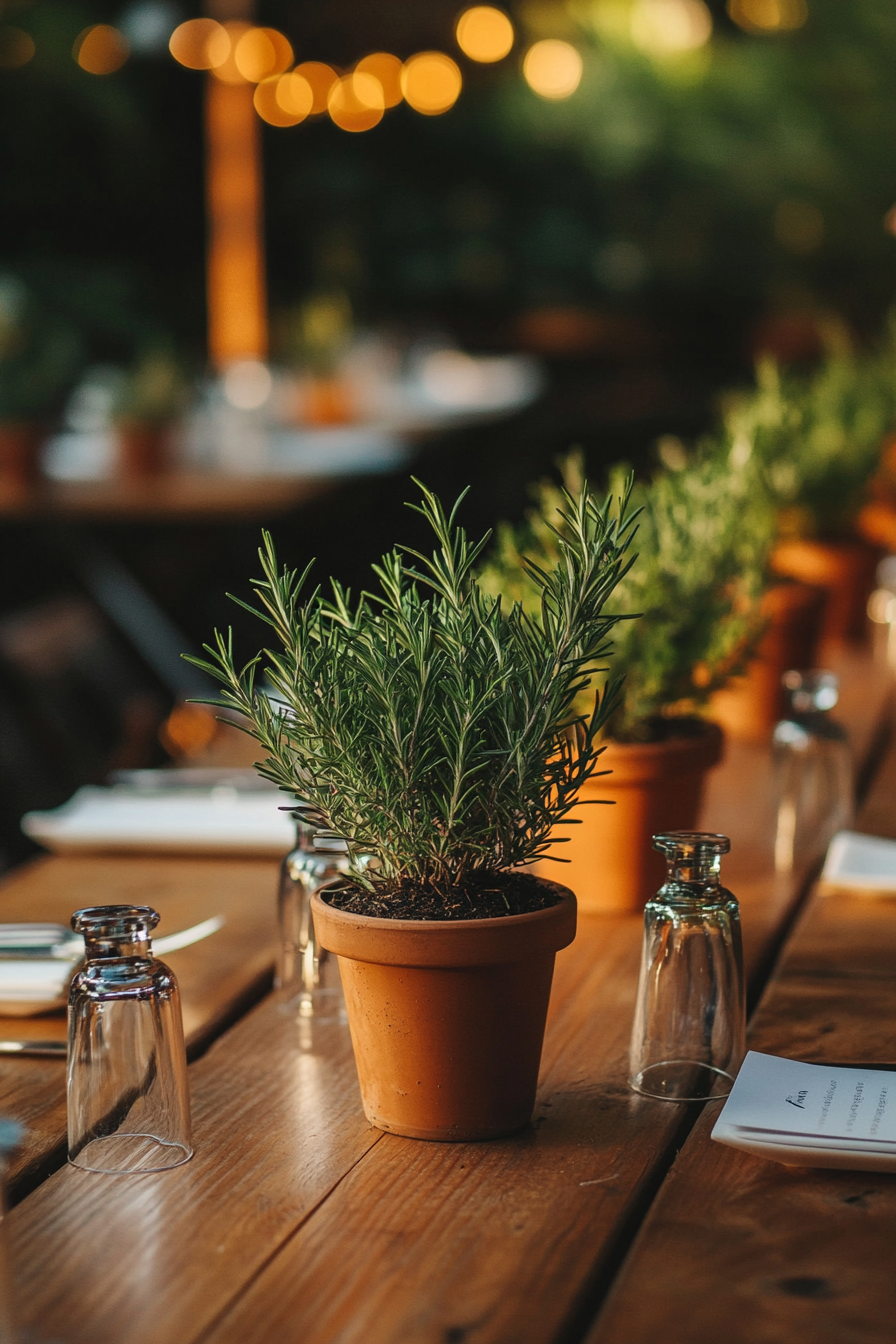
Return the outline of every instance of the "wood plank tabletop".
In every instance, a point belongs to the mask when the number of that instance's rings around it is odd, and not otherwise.
[[[181,470],[145,479],[113,478],[95,481],[42,481],[33,486],[0,493],[0,517],[23,520],[55,518],[89,521],[116,521],[254,520],[281,514],[317,498],[333,488],[336,477],[245,476]]]
[[[185,1033],[190,1051],[199,1050],[269,987],[276,947],[275,899],[278,865],[270,860],[130,856],[41,857],[14,873],[0,885],[0,921],[48,921],[68,925],[72,912],[85,906],[113,903],[148,904],[160,912],[159,934],[176,932],[215,915],[224,915],[225,925],[206,940],[166,957],[181,986]],[[65,1059],[0,1056],[0,1114],[17,1118],[25,1127],[25,1141],[13,1159],[9,1176],[14,1184],[62,1157],[65,1128]],[[0,1036],[4,1039],[66,1039],[65,1012],[31,1018],[0,1016]]]
[[[10,1215],[9,1230],[23,1320],[40,1337],[73,1344],[138,1344],[159,1339],[196,1342],[327,1341],[536,1344],[579,1338],[593,1316],[693,1117],[690,1110],[637,1098],[627,1087],[627,1053],[640,947],[640,916],[583,916],[577,940],[558,957],[534,1127],[515,1137],[483,1144],[443,1145],[413,1142],[369,1128],[361,1111],[346,1025],[298,1020],[272,995],[225,1033],[190,1069],[197,1156],[185,1167],[163,1175],[105,1178],[63,1167],[33,1191]],[[749,968],[758,975],[806,873],[774,882],[763,824],[770,781],[769,754],[732,751],[710,787],[704,823],[714,830],[724,820],[735,842],[725,877],[743,899]],[[843,712],[867,752],[890,683],[863,662],[855,670],[854,709],[847,695]]]
[[[666,1335],[680,1344],[700,1344],[721,1334],[731,1344],[786,1344],[809,1339],[815,1344],[890,1344],[896,1334],[896,1175],[792,1168],[713,1143],[709,1137],[720,1107],[708,1104],[684,1146],[646,1220],[587,1344],[646,1344]],[[753,1049],[809,1061],[888,1063],[896,1069],[896,895],[864,896],[818,883],[751,1024],[749,1044]],[[858,819],[857,830],[896,837],[896,749],[892,747]]]

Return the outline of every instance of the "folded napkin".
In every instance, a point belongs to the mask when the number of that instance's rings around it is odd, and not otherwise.
[[[817,1065],[749,1051],[712,1132],[712,1139],[787,1165],[896,1172],[896,1073],[890,1067]]]
[[[896,894],[896,841],[848,831],[840,831],[831,840],[821,878],[832,883],[868,892],[888,892]]]
[[[21,823],[26,834],[54,852],[123,851],[168,852],[282,857],[295,846],[295,829],[284,793],[272,787],[246,790],[229,785],[178,788],[167,784],[156,789],[143,785],[117,784],[111,787],[86,786],[78,790],[71,800],[53,811],[27,813]]]

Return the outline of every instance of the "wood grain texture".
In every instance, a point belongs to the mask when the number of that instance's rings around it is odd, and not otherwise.
[[[73,1344],[138,1344],[159,1339],[201,1344],[271,1341],[457,1344],[536,1344],[560,1337],[590,1304],[649,1202],[682,1133],[683,1109],[638,1098],[627,1087],[627,1053],[641,940],[641,918],[609,915],[581,918],[579,937],[558,959],[534,1126],[517,1137],[485,1144],[435,1145],[379,1135],[363,1122],[345,1028],[325,1026],[304,1050],[272,998],[223,1036],[190,1070],[198,1155],[186,1168],[162,1177],[105,1180],[69,1169],[59,1171],[12,1212],[10,1226],[25,1321],[38,1336]],[[725,816],[735,845],[725,876],[743,898],[749,965],[758,966],[794,898],[795,880],[771,885],[768,860],[756,855],[771,780],[767,755],[731,756],[710,790],[706,826]]]
[[[164,958],[180,980],[187,1047],[195,1050],[214,1037],[238,1007],[260,991],[270,973],[276,947],[275,896],[278,865],[270,861],[117,857],[40,858],[10,876],[0,887],[0,921],[47,921],[68,924],[72,912],[84,906],[112,903],[150,904],[162,914],[158,933],[175,932],[218,914],[226,916],[225,926],[207,940]],[[65,1135],[65,1059],[0,1057],[0,1114],[13,1117],[25,1126],[25,1139],[12,1164],[10,1173],[13,1184],[40,1167],[58,1148]],[[29,1019],[0,1017],[0,1037],[16,1039],[30,1037],[66,1039],[65,1012]]]
[[[789,1344],[810,1339],[815,1344],[891,1344],[896,1316],[896,1177],[885,1174],[789,1168],[712,1142],[709,1136],[720,1106],[707,1106],[657,1197],[587,1344],[644,1344],[666,1335],[680,1344],[699,1344],[721,1335],[730,1344]],[[819,884],[798,923],[751,1026],[750,1044],[753,1049],[813,1061],[896,1063],[896,898],[852,895]],[[890,750],[857,823],[864,831],[883,822],[891,835],[896,827],[896,749]]]
[[[186,1166],[162,1175],[103,1178],[65,1166],[30,1195],[8,1218],[19,1317],[40,1338],[71,1344],[175,1341],[180,1344],[196,1339],[234,1292],[247,1282],[290,1232],[380,1137],[361,1113],[348,1030],[336,1022],[316,1024],[308,1031],[271,996],[216,1044],[190,1070],[196,1156]]]

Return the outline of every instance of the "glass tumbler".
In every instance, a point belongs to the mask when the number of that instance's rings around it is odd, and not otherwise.
[[[349,858],[344,841],[315,841],[315,830],[300,819],[297,823],[297,846],[284,860],[281,869],[278,896],[278,918],[280,938],[275,981],[276,988],[284,992],[285,1010],[304,1018],[315,1017],[322,1019],[345,1016],[337,959],[319,945],[316,938],[311,910],[311,897],[323,886],[345,875],[349,869]]]
[[[777,872],[790,872],[801,857],[809,861],[824,853],[833,834],[851,825],[854,809],[854,781],[852,757],[845,729],[829,716],[839,697],[839,680],[833,672],[816,670],[787,672],[782,681],[791,703],[787,717],[776,725],[773,735],[776,807],[774,861]]]
[[[726,836],[704,833],[672,832],[653,836],[654,847],[667,855],[667,882],[646,906],[642,958],[630,1059],[630,1085],[637,1093],[672,1101],[692,1101],[728,1095],[745,1051],[745,995],[740,920],[737,900],[719,881],[720,857],[731,848]]]
[[[68,1090],[68,1161],[85,1170],[112,1174],[159,1171],[179,1166],[192,1156],[189,1097],[184,1040],[178,986],[173,973],[151,954],[151,933],[160,916],[147,906],[116,905],[79,910],[72,918],[72,928],[85,936],[86,961],[72,981],[69,1003]]]

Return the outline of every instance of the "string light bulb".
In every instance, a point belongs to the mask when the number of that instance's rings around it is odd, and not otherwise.
[[[398,57],[384,52],[378,52],[369,55],[358,61],[355,67],[356,72],[374,76],[382,86],[385,108],[389,109],[401,103],[403,96],[401,89],[401,80],[402,62]]]
[[[527,52],[523,64],[524,77],[532,90],[541,97],[550,100],[562,100],[571,96],[579,86],[583,70],[582,58],[578,50],[569,43],[558,39],[545,39],[535,43]]]
[[[230,38],[224,26],[211,18],[198,18],[181,23],[172,33],[169,40],[169,51],[176,61],[187,68],[197,70],[208,70],[224,63],[230,54],[231,46]]]
[[[456,102],[462,87],[461,73],[456,63],[446,54],[436,51],[424,51],[413,56],[403,64],[401,76],[401,89],[407,103],[420,114],[433,116],[447,112]]]
[[[491,6],[479,5],[464,11],[457,20],[455,33],[459,48],[472,60],[482,63],[493,63],[502,59],[511,51],[514,39],[514,31],[511,21],[503,11]]]
[[[96,24],[82,31],[77,38],[73,48],[73,55],[76,62],[87,73],[98,75],[107,75],[115,72],[123,66],[128,59],[130,48],[124,36],[119,30],[108,24]]]

